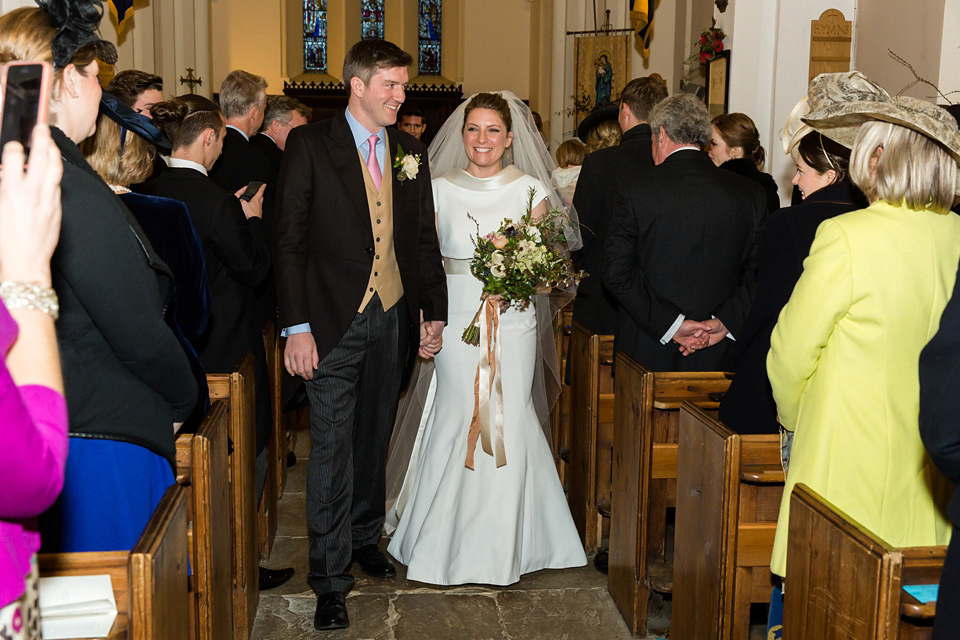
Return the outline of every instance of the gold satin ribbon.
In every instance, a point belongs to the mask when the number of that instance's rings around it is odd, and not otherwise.
[[[468,445],[465,463],[466,467],[473,470],[476,444],[479,437],[484,452],[494,457],[498,468],[504,466],[506,462],[503,430],[504,426],[502,381],[498,364],[501,358],[501,350],[499,330],[500,320],[500,306],[498,301],[488,297],[485,303],[485,319],[480,324],[480,360],[477,367],[474,386],[475,405],[468,434]],[[490,405],[491,401],[495,412],[495,419],[492,425],[490,419]]]

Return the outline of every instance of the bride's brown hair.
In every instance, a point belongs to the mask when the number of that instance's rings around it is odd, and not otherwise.
[[[495,111],[502,119],[506,127],[507,133],[512,132],[512,121],[508,102],[499,94],[493,93],[477,93],[470,101],[467,105],[464,112],[464,120],[461,131],[465,128],[468,117],[472,110],[477,109],[487,109]]]

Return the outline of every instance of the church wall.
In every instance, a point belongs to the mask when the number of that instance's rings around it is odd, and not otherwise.
[[[269,93],[282,93],[283,79],[281,68],[282,41],[281,34],[281,16],[285,8],[282,0],[210,0],[212,37],[212,76],[210,80],[214,91],[218,91],[221,82],[229,72],[235,69],[243,69],[262,76],[267,80]]]
[[[484,0],[484,2],[466,2],[464,7],[463,74],[463,92],[465,96],[476,92],[503,89],[510,90],[522,99],[528,99],[530,92],[530,76],[529,67],[531,56],[529,40],[533,10],[532,2],[513,0]]]
[[[905,4],[897,0],[858,0],[855,48],[855,63],[857,68],[892,94],[896,94],[914,80],[913,74],[908,69],[888,55],[889,48],[911,64],[921,76],[935,83],[939,81],[944,12],[944,0],[927,0]],[[929,99],[936,95],[934,90],[927,85],[917,85],[906,91],[904,95]],[[960,54],[955,48],[957,35],[956,30],[949,35],[954,42],[953,55]]]

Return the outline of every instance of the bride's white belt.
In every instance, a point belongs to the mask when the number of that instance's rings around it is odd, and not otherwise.
[[[470,265],[471,266],[472,259],[462,259],[452,258],[444,256],[443,261],[444,270],[447,275],[471,275]]]

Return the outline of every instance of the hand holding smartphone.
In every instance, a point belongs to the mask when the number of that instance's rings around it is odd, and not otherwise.
[[[239,199],[244,214],[247,219],[254,217],[258,218],[262,218],[262,209],[263,203],[261,190],[264,189],[265,183],[258,181],[253,181],[243,188],[234,193]],[[257,198],[258,193],[261,197]]]
[[[29,156],[32,132],[37,124],[47,124],[48,108],[53,69],[49,63],[41,61],[14,61],[4,65],[0,77],[0,89],[3,93],[2,106],[0,113],[0,150],[7,142],[16,141],[22,144],[25,154]]]
[[[260,181],[251,181],[247,186],[244,192],[239,196],[241,200],[249,202],[257,193],[260,189],[265,183]]]

